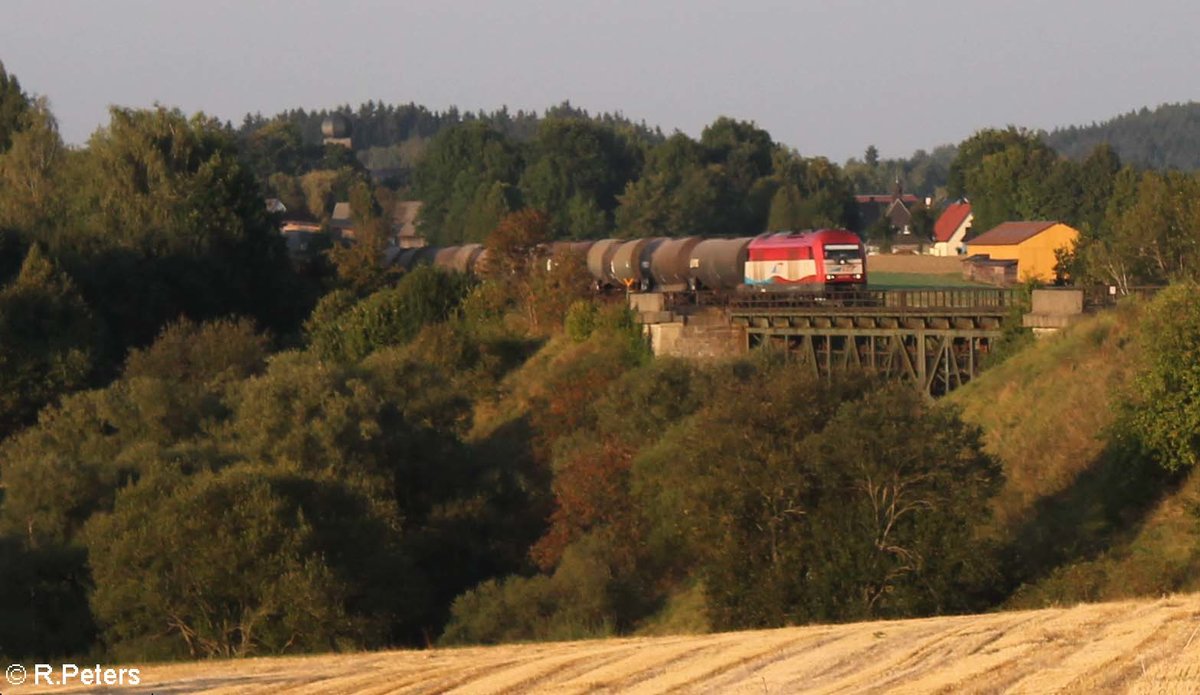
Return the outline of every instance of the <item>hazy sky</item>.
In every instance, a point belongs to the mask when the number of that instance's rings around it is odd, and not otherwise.
[[[914,150],[959,141],[981,127],[1011,123],[1042,128],[1099,121],[1138,107],[1200,98],[1200,0],[911,0],[818,0],[718,2],[714,0],[544,0],[336,1],[4,0],[0,5],[0,59],[28,91],[48,97],[68,143],[81,143],[107,119],[107,105],[148,106],[156,102],[239,122],[248,111],[270,115],[290,107],[319,108],[374,100],[468,109],[541,109],[566,99],[593,112],[607,110],[695,136],[720,114],[754,121],[800,153],[842,161],[875,143],[884,156],[907,156]]]

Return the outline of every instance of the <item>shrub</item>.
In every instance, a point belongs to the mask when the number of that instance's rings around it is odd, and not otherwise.
[[[315,352],[323,358],[354,363],[377,349],[405,344],[415,336],[423,326],[447,320],[466,295],[470,285],[464,275],[446,273],[431,267],[421,267],[406,274],[396,287],[380,290],[357,302],[351,302],[349,294],[344,292],[333,293],[321,301],[307,325],[310,343]]]
[[[88,524],[85,534],[96,587],[91,605],[115,654],[129,658],[243,656],[250,654],[383,645],[390,623],[402,612],[413,583],[396,550],[395,513],[333,479],[297,476],[244,465],[183,479],[167,474],[149,476],[119,494],[113,513],[97,515]]]

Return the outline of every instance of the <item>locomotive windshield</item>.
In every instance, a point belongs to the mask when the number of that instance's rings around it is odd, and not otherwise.
[[[849,244],[831,244],[824,247],[824,256],[826,261],[834,264],[841,265],[848,264],[855,261],[860,261],[862,257],[859,245]]]

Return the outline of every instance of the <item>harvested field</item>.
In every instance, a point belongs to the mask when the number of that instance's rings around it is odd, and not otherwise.
[[[469,648],[153,665],[142,667],[142,685],[109,690],[122,693],[349,693],[702,692],[714,693],[873,692],[1077,692],[1191,693],[1200,691],[1200,594],[1138,601],[1008,613],[691,636],[624,639]],[[4,693],[84,692],[87,688],[35,687],[4,688]]]
[[[949,274],[956,274],[961,275],[962,271],[961,257],[943,257],[927,255],[893,254],[877,254],[868,256],[866,260],[869,272],[877,272],[944,275]]]

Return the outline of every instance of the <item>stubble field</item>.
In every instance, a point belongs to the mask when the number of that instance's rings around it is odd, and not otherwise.
[[[269,658],[142,666],[142,684],[107,692],[176,694],[185,693],[487,693],[697,692],[702,693],[1018,692],[1025,693],[1078,692],[1194,693],[1200,690],[1200,595],[1165,597],[1156,601],[1124,602],[1022,612],[716,634],[285,658]],[[34,687],[27,685],[4,693],[83,692],[88,688]]]

